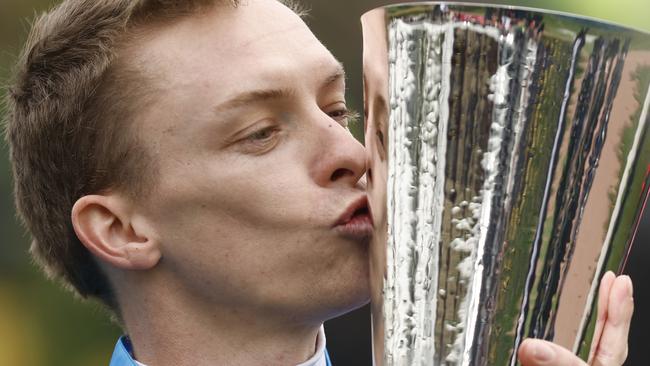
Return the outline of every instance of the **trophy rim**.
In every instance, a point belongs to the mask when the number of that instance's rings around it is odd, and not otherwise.
[[[401,6],[413,6],[432,5],[462,6],[478,8],[491,8],[496,9],[519,10],[560,16],[581,21],[586,21],[597,24],[619,28],[625,31],[635,32],[646,36],[650,36],[650,30],[641,29],[634,26],[624,25],[617,22],[596,17],[584,15],[563,11],[524,6],[510,5],[490,3],[476,3],[464,1],[423,1],[407,2],[403,1],[401,2],[393,3],[382,6],[375,7],[363,13],[362,18],[368,14],[378,10],[383,10]]]

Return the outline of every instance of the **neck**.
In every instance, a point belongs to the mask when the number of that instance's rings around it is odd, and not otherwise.
[[[186,365],[270,365],[297,365],[307,360],[315,354],[318,334],[321,324],[304,324],[293,322],[253,309],[234,309],[212,304],[207,305],[185,301],[168,294],[155,293],[147,294],[145,290],[130,294],[133,298],[120,303],[129,305],[121,307],[126,330],[132,342],[136,359],[149,366]]]

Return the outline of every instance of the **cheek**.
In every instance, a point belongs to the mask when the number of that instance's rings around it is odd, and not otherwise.
[[[323,191],[309,179],[307,172],[296,165],[287,167],[272,165],[226,180],[227,191],[223,196],[222,203],[234,216],[253,223],[257,226],[272,228],[280,228],[296,230],[306,225],[308,227],[319,223],[320,217],[327,211],[325,206],[327,202]]]
[[[221,263],[225,266],[235,263],[243,263],[250,268],[262,268],[265,263],[280,262],[286,258],[288,262],[305,263],[306,252],[315,253],[320,252],[325,258],[336,255],[328,252],[327,241],[331,240],[328,224],[332,220],[326,215],[325,199],[318,198],[319,189],[294,172],[262,172],[255,177],[231,174],[211,177],[188,177],[160,191],[152,210],[153,224],[163,246],[163,255],[170,259],[191,263],[198,260],[205,260],[209,263]],[[260,259],[246,257],[247,253],[261,253],[268,261],[264,263],[257,263]]]
[[[226,231],[223,227],[216,241],[189,241],[182,235],[192,235],[191,230],[175,233],[177,242],[173,244],[166,258],[165,265],[173,275],[173,279],[179,286],[200,296],[206,296],[217,302],[227,302],[231,305],[251,305],[260,304],[267,307],[294,308],[309,298],[318,298],[318,307],[350,309],[364,303],[368,295],[368,262],[366,248],[358,243],[342,241],[326,233],[316,235],[281,231],[265,232],[263,238],[258,233],[239,230]],[[211,226],[209,236],[217,232]],[[315,304],[303,304],[308,308]]]
[[[312,217],[314,204],[322,202],[314,196],[318,194],[306,173],[298,164],[285,164],[281,159],[277,163],[253,164],[249,161],[236,160],[225,164],[210,163],[177,172],[163,182],[159,193],[153,200],[153,215],[163,217],[169,213],[172,217],[168,221],[173,223],[181,215],[189,215],[195,219],[213,220],[217,217],[222,216],[262,225],[295,220],[300,217]]]

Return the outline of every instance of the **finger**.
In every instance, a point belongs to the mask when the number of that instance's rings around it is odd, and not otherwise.
[[[618,366],[622,365],[627,357],[628,349],[627,343],[630,325],[634,307],[633,296],[633,288],[631,280],[629,276],[619,276],[614,282],[611,289],[608,304],[607,319],[604,326],[600,342],[598,345],[593,362],[593,366]]]
[[[611,288],[617,276],[612,271],[608,271],[601,280],[598,293],[597,314],[597,319],[593,336],[590,348],[589,358],[588,356],[589,364],[592,361],[598,346],[607,317],[608,305]]]
[[[577,356],[570,351],[562,347],[547,341],[536,339],[525,339],[518,351],[518,356],[519,360],[523,366],[587,366],[587,364]]]

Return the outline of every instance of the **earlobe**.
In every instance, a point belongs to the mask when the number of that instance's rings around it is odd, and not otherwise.
[[[152,232],[148,231],[146,226],[136,222],[126,200],[114,195],[89,195],[81,198],[73,206],[71,219],[76,234],[84,246],[96,257],[101,261],[111,266],[126,270],[146,270],[155,267],[161,258],[160,248]]]
[[[129,269],[134,270],[147,270],[155,267],[161,258],[161,254],[158,246],[154,244],[148,240],[142,243],[130,242],[123,248],[129,263]]]

